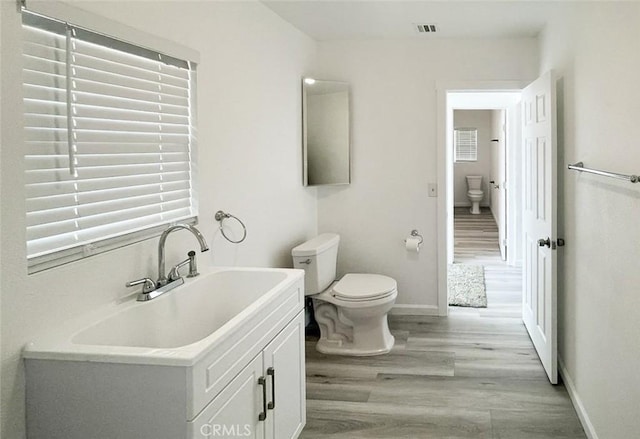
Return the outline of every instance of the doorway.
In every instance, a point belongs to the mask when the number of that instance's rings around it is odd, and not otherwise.
[[[488,92],[481,95],[462,93],[451,96],[453,117],[449,130],[453,130],[450,155],[452,163],[447,164],[452,171],[452,180],[446,191],[448,204],[453,214],[453,243],[447,247],[454,247],[447,266],[448,286],[448,304],[453,307],[448,312],[488,316],[521,318],[522,273],[516,262],[518,258],[517,239],[509,243],[507,237],[509,224],[515,229],[517,222],[514,211],[509,215],[508,186],[517,187],[517,175],[509,175],[509,168],[517,168],[518,163],[508,166],[508,160],[516,157],[512,150],[520,148],[516,139],[509,139],[509,131],[514,127],[507,127],[507,112],[516,110],[520,94],[505,95]],[[506,263],[509,255],[511,264]]]
[[[458,212],[459,228],[465,226],[460,223],[476,224],[480,229],[477,237],[466,240],[467,246],[475,247],[475,256],[466,251],[466,258],[477,259],[475,265],[486,266],[490,279],[486,282],[490,294],[492,284],[511,283],[514,294],[509,294],[508,306],[501,297],[491,302],[503,304],[503,311],[509,314],[520,311],[519,297],[513,297],[522,285],[517,285],[520,275],[515,269],[521,266],[522,257],[521,228],[521,161],[520,140],[521,134],[520,89],[507,85],[492,89],[447,90],[439,93],[442,106],[439,138],[441,142],[441,159],[445,166],[439,181],[445,188],[443,199],[439,199],[441,212],[446,212],[446,218],[438,224],[442,226],[439,250],[447,257],[440,257],[439,276],[439,315],[449,315],[449,286],[447,281],[451,267],[454,262],[456,237],[455,229],[456,207]],[[456,128],[477,128],[478,153],[476,162],[460,162],[456,156]],[[467,196],[467,175],[482,177],[481,188],[484,194],[481,203],[480,215],[469,215],[464,218],[462,206],[471,203]],[[465,244],[464,233],[458,229],[458,242],[463,251],[457,258],[463,257]],[[496,228],[495,236],[491,238],[491,231],[482,232],[482,227]],[[485,217],[484,225],[476,220]],[[491,239],[491,248],[485,248]],[[473,227],[465,231],[474,233]],[[491,280],[494,274],[498,275],[497,279]]]
[[[521,164],[519,144],[520,140],[520,91],[526,84],[508,83],[478,83],[474,84],[443,84],[438,86],[439,112],[438,134],[439,152],[440,173],[438,182],[443,188],[444,196],[439,199],[439,251],[442,255],[439,259],[439,315],[445,316],[449,314],[448,285],[448,271],[455,258],[455,223],[456,191],[458,196],[459,229],[465,221],[461,216],[470,200],[465,200],[467,193],[466,175],[475,175],[477,171],[462,169],[457,177],[454,166],[456,160],[454,144],[455,138],[454,111],[464,111],[470,116],[483,114],[488,127],[484,129],[485,133],[479,133],[487,164],[483,177],[482,189],[485,194],[481,203],[481,214],[465,219],[475,222],[482,217],[495,230],[482,232],[480,220],[480,238],[467,238],[467,247],[479,246],[474,254],[464,250],[464,234],[459,230],[459,259],[464,257],[477,260],[476,264],[491,266],[487,284],[490,295],[492,286],[498,286],[505,281],[511,284],[513,293],[507,301],[511,305],[506,305],[504,298],[496,297],[492,302],[497,305],[504,303],[500,312],[511,314],[520,312],[520,297],[512,298],[521,289],[520,274],[517,269],[521,264],[521,202],[518,195],[521,190],[520,168]],[[483,255],[483,240],[494,233],[491,250]],[[495,158],[497,164],[491,170],[492,150]],[[465,119],[457,126],[474,125]],[[493,274],[497,274],[503,278],[491,279]]]

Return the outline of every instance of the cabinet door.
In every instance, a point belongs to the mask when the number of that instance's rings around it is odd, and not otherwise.
[[[192,439],[200,439],[222,437],[241,437],[249,439],[264,439],[265,428],[264,421],[259,419],[260,414],[263,410],[263,388],[269,384],[264,380],[262,355],[258,355],[252,362],[239,373],[225,388],[193,421],[189,422],[189,432],[188,437]]]
[[[300,312],[294,320],[284,329],[277,336],[264,350],[264,365],[267,376],[269,402],[266,423],[266,439],[294,439],[298,437],[306,421],[304,334],[304,313]]]

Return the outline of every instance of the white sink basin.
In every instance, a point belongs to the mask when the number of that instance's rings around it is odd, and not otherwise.
[[[175,290],[175,294],[166,293],[162,296],[145,303],[138,303],[111,316],[80,332],[71,339],[73,344],[166,348],[174,348],[191,344],[201,340],[214,332],[251,305],[258,299],[287,277],[285,273],[276,271],[235,271],[218,272],[208,276],[196,279]]]
[[[57,359],[147,364],[185,365],[194,364],[201,355],[217,343],[223,342],[225,336],[256,315],[289,287],[302,277],[302,270],[252,268],[215,269],[192,279],[186,279],[184,284],[148,302],[137,302],[132,299],[120,304],[111,306],[76,321],[66,323],[62,328],[26,346],[23,354],[25,358],[40,359]]]

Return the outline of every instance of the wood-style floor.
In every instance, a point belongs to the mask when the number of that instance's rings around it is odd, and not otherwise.
[[[410,438],[488,438],[503,439],[586,438],[564,387],[550,385],[519,317],[520,271],[507,268],[501,261],[497,245],[497,230],[490,215],[472,216],[456,209],[456,262],[481,264],[486,266],[486,282],[489,305],[485,310],[450,307],[450,314],[447,318],[416,316],[389,316],[389,323],[397,342],[390,354],[374,357],[347,357],[323,355],[314,350],[316,337],[307,336],[307,424],[300,438],[360,439],[365,438],[389,439]]]
[[[485,281],[488,303],[487,309],[450,308],[450,312],[464,312],[487,316],[513,317],[519,320],[521,315],[521,299],[522,273],[520,268],[508,266],[502,261],[498,244],[498,229],[495,221],[488,208],[482,208],[479,215],[471,215],[468,207],[454,209],[454,263],[481,265],[485,266]]]

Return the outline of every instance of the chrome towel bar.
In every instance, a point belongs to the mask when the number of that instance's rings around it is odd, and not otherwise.
[[[584,167],[584,162],[576,162],[578,163],[568,165],[568,169],[583,172],[591,173],[608,177],[629,181],[632,183],[636,183],[639,181],[639,177],[636,175],[629,175],[599,170]]]

